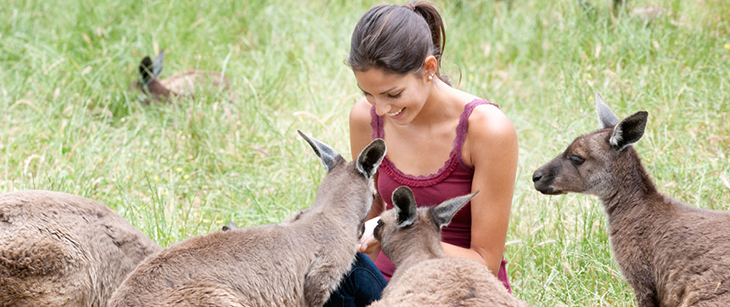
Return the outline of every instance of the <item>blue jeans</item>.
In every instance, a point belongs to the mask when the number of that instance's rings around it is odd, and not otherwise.
[[[332,293],[328,302],[324,304],[324,307],[362,307],[367,306],[372,302],[380,299],[382,291],[388,283],[379,270],[366,254],[358,253],[350,271],[343,279],[337,289]]]

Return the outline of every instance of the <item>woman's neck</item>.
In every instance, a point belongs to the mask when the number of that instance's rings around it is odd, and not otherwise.
[[[462,112],[465,104],[476,98],[469,94],[454,88],[445,83],[439,79],[435,78],[432,82],[430,94],[420,112],[411,124],[413,127],[428,127],[460,115]]]

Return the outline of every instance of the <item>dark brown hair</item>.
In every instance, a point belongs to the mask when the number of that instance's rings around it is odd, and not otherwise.
[[[402,6],[394,5],[381,5],[373,7],[364,14],[358,22],[353,32],[350,53],[347,63],[354,71],[364,71],[374,68],[404,75],[408,73],[418,73],[422,67],[425,59],[429,54],[434,56],[440,65],[445,43],[445,35],[444,24],[440,15],[433,5],[425,1],[411,1]],[[439,73],[438,68],[436,74],[439,78],[448,83],[447,78]]]

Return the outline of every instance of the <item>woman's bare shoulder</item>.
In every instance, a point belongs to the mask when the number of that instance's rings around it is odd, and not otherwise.
[[[365,125],[370,126],[371,116],[370,112],[371,106],[367,100],[363,97],[356,102],[352,108],[350,112],[349,120],[351,125],[356,124],[360,126]]]
[[[475,107],[469,118],[469,133],[481,139],[485,138],[489,139],[494,138],[500,139],[501,138],[512,138],[516,139],[516,133],[515,128],[512,122],[500,108],[490,104],[485,104]]]
[[[475,108],[468,120],[469,124],[467,135],[464,145],[464,158],[467,158],[468,164],[473,166],[480,161],[494,161],[502,159],[512,160],[517,155],[518,147],[518,143],[516,130],[512,122],[500,109],[493,105],[488,105],[484,104]]]
[[[371,106],[364,97],[357,101],[350,111],[349,119],[350,135],[351,149],[353,156],[361,151],[371,140],[372,131],[370,109]]]

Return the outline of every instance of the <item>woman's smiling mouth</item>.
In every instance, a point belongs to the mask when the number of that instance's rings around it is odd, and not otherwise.
[[[400,108],[400,109],[396,111],[391,113],[387,113],[388,116],[392,117],[396,117],[401,114],[404,109],[405,108]]]

